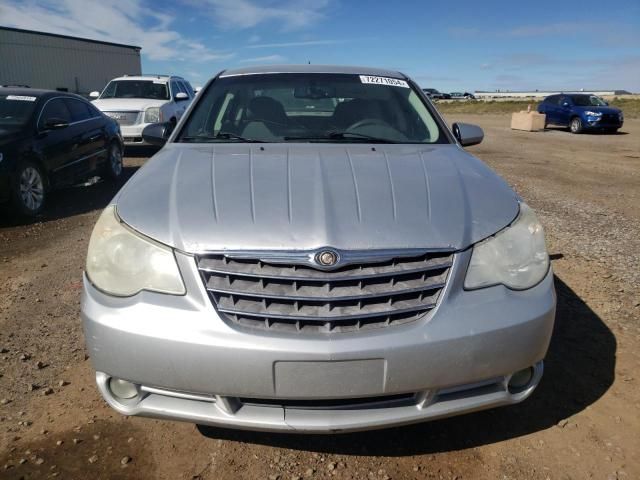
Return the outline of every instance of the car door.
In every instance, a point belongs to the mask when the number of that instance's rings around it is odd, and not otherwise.
[[[37,124],[38,134],[38,144],[41,156],[52,185],[57,185],[66,183],[64,170],[77,158],[77,146],[79,139],[73,126],[71,114],[62,97],[55,97],[45,102],[39,115]],[[67,123],[67,127],[52,127],[47,123],[53,120]]]
[[[572,114],[573,103],[569,96],[564,95],[559,97],[558,108],[558,119],[557,123],[560,125],[567,126],[569,125]]]
[[[107,154],[107,148],[108,136],[106,130],[106,125],[104,119],[101,115],[96,114],[95,110],[84,100],[69,97],[64,99],[72,115],[73,126],[77,129],[80,140],[77,149],[77,158],[74,164],[70,166],[73,175],[78,179],[84,177],[97,170],[98,166],[102,164]]]
[[[546,98],[541,105],[540,112],[546,114],[546,122],[549,124],[555,124],[557,119],[557,104],[558,96],[554,95]]]

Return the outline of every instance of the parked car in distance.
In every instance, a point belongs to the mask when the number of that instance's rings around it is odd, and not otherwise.
[[[126,76],[112,79],[102,92],[91,92],[90,96],[97,99],[93,101],[95,106],[119,123],[122,131],[125,145],[143,145],[142,131],[149,124],[161,122],[169,122],[175,125],[195,96],[195,93],[189,82],[178,76],[158,75],[143,75],[139,76]]]
[[[438,90],[431,88],[423,88],[422,90],[429,98],[434,99],[447,99],[451,98],[449,94],[443,93],[438,91]]]
[[[67,93],[27,88],[0,88],[0,202],[11,201],[16,211],[24,215],[33,216],[41,212],[46,202],[49,191],[55,188],[74,184],[94,175],[101,175],[114,179],[122,174],[122,140],[117,123],[104,115],[89,102],[80,96]]]
[[[554,321],[555,301],[553,278],[542,228],[534,213],[498,175],[462,147],[483,141],[480,127],[456,122],[450,130],[411,79],[396,71],[356,67],[310,65],[272,66],[225,70],[205,85],[187,114],[167,139],[167,124],[151,125],[142,133],[149,142],[165,146],[132,177],[101,215],[90,237],[81,309],[86,341],[100,391],[110,406],[121,413],[245,429],[331,433],[401,425],[521,402],[533,392],[541,378]]]
[[[452,92],[450,95],[450,99],[454,99],[475,100],[475,96],[471,93],[467,92]]]
[[[613,133],[623,126],[624,120],[623,112],[617,108],[608,106],[607,102],[598,96],[590,94],[559,94],[546,97],[538,106],[538,112],[546,115],[546,125],[555,125],[568,127],[572,133],[576,134],[588,130],[599,130]]]

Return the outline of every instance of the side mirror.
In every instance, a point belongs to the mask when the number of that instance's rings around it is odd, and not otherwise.
[[[52,117],[53,118],[48,118],[44,123],[44,128],[47,130],[55,130],[67,128],[69,124],[66,120]]]
[[[96,91],[91,91],[89,95],[90,98],[98,98],[100,96],[100,92]]]
[[[563,102],[562,106],[566,108],[571,106],[570,105],[568,102],[567,102]]]
[[[484,137],[484,132],[479,126],[471,124],[461,123],[454,123],[452,127],[454,135],[459,142],[463,146],[468,146],[475,145],[481,143]]]
[[[180,92],[175,95],[175,99],[178,101],[188,100],[189,98],[187,94],[183,92]]]
[[[167,122],[165,123],[157,123],[151,124],[144,128],[142,132],[142,137],[144,141],[148,143],[153,145],[162,146],[166,143],[174,128],[172,122]]]

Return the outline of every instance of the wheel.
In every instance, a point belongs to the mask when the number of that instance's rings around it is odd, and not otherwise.
[[[123,169],[123,160],[122,151],[120,147],[117,143],[112,143],[109,148],[108,153],[108,159],[106,167],[106,175],[110,178],[114,180],[118,178],[122,175]]]
[[[571,119],[570,125],[570,129],[571,133],[576,134],[578,134],[582,132],[583,128],[581,119],[579,117],[575,117]]]
[[[47,195],[45,187],[45,176],[40,166],[34,162],[30,161],[25,161],[20,164],[17,169],[12,180],[12,202],[14,206],[20,214],[31,217],[38,215],[43,210]]]

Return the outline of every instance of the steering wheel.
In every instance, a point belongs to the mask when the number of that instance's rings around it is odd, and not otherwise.
[[[360,120],[353,124],[348,127],[345,131],[357,130],[363,127],[381,126],[387,128],[393,128],[387,123],[380,119],[374,118],[366,118],[361,120]]]

